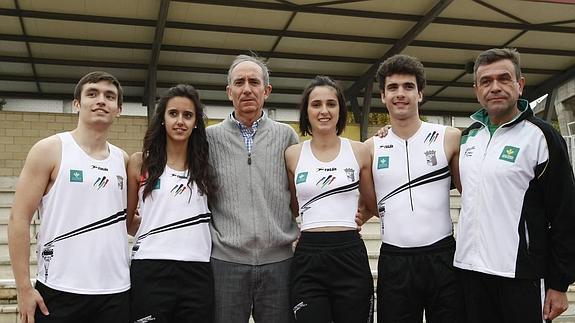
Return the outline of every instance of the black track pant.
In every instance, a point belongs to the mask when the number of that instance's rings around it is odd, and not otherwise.
[[[40,282],[36,282],[36,288],[42,296],[49,311],[50,315],[46,316],[42,314],[38,307],[36,308],[35,321],[41,323],[75,323],[79,322],[88,323],[96,323],[100,322],[113,323],[127,323],[129,315],[129,291],[112,294],[99,294],[91,295],[70,293],[53,289],[48,287]]]
[[[467,315],[467,321],[470,323],[481,323],[485,322],[496,323],[544,323],[542,311],[545,294],[543,283],[541,279],[516,279],[490,275],[472,271],[464,270],[458,270],[464,287],[465,308]]]
[[[132,260],[131,267],[131,281],[130,318],[131,322],[175,323],[196,322],[208,323],[213,322],[214,306],[214,293],[212,269],[209,262],[197,262],[166,260]]]
[[[356,230],[339,232],[302,232],[292,264],[290,284],[291,288],[290,300],[296,322],[323,323],[369,323],[373,321],[373,281],[369,265],[365,246]]]
[[[427,323],[445,323],[464,322],[463,317],[462,287],[459,281],[457,273],[453,265],[453,258],[455,246],[454,238],[450,236],[428,246],[412,248],[400,248],[386,244],[382,244],[378,266],[377,303],[377,313],[378,323],[422,323],[424,309]]]

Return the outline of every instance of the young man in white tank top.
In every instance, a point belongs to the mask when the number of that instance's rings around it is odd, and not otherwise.
[[[127,322],[130,283],[129,274],[129,259],[125,218],[126,198],[126,173],[125,168],[128,156],[125,152],[107,142],[108,132],[115,118],[120,115],[122,104],[122,89],[116,77],[104,72],[93,72],[84,76],[76,85],[73,104],[79,115],[77,127],[70,132],[60,133],[41,140],[31,148],[18,181],[8,228],[10,256],[17,289],[18,306],[22,322]],[[38,236],[38,274],[35,288],[30,282],[30,243],[29,226],[37,208],[40,212],[41,224]]]
[[[417,59],[403,55],[396,55],[386,60],[380,67],[377,74],[382,100],[388,109],[391,121],[391,129],[385,138],[374,137],[366,141],[372,156],[372,168],[381,224],[382,242],[378,267],[377,306],[378,322],[422,322],[424,309],[427,322],[458,322],[461,314],[460,289],[452,263],[455,246],[449,209],[449,191],[452,178],[458,188],[458,162],[460,131],[454,128],[422,122],[419,116],[418,105],[422,100],[425,77],[423,66]]]

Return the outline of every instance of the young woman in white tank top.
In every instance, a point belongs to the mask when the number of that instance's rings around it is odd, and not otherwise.
[[[160,97],[153,119],[144,138],[143,151],[131,156],[128,166],[128,232],[136,237],[132,251],[131,276],[131,321],[192,322],[213,322],[213,278],[210,264],[211,238],[208,226],[211,216],[206,200],[214,191],[208,161],[208,145],[205,129],[203,108],[197,92],[192,86],[181,84],[171,88]],[[134,215],[138,207],[139,215]]]
[[[301,234],[292,264],[290,300],[296,322],[368,322],[372,321],[373,283],[365,246],[358,233],[355,218],[360,195],[368,213],[375,213],[376,209],[369,150],[361,143],[348,140],[339,136],[343,131],[347,120],[347,110],[341,89],[328,77],[318,75],[304,91],[300,112],[300,130],[303,135],[311,135],[312,139],[288,148],[285,153],[286,163],[292,196],[292,210],[295,216],[301,216]]]

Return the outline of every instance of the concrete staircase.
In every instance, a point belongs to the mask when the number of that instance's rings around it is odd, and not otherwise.
[[[13,200],[16,181],[15,177],[0,177],[0,323],[9,323],[19,322],[18,317],[16,293],[16,289],[13,277],[9,256],[7,237],[7,227],[11,206]],[[39,221],[37,215],[35,215],[30,228],[30,240],[31,238],[30,253],[31,257],[30,264],[31,275],[34,275],[36,271],[36,253],[35,249],[36,243],[35,239],[37,230],[39,227]]]
[[[16,178],[10,177],[0,177],[0,323],[13,323],[18,322],[17,316],[17,309],[16,290],[10,265],[7,241],[7,225],[14,193]],[[369,260],[370,265],[374,279],[374,285],[377,281],[377,263],[379,254],[380,240],[380,223],[378,218],[372,218],[363,227],[361,233],[367,247]],[[571,286],[568,295],[570,306],[566,313],[553,322],[566,322],[575,323],[575,286]],[[35,247],[35,236],[40,223],[36,215],[30,230],[31,244],[31,276],[36,272]],[[456,191],[452,191],[451,200],[451,216],[455,224],[459,216],[460,204],[460,199],[459,195]]]

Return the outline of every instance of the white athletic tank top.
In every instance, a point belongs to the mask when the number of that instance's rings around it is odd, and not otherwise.
[[[301,152],[294,177],[301,220],[301,231],[315,228],[329,226],[338,226],[356,228],[355,217],[358,205],[359,191],[359,166],[350,143],[348,139],[340,138],[340,150],[336,158],[329,162],[323,162],[316,159],[312,152],[309,140],[303,142]]]
[[[151,194],[146,197],[145,202],[142,198],[144,186],[142,185],[139,190],[139,212],[142,219],[132,251],[132,259],[154,259],[188,261],[209,262],[211,251],[211,237],[209,227],[211,216],[207,203],[207,197],[199,192],[195,182],[188,187],[188,172],[174,170],[166,166],[163,173],[155,184]]]
[[[449,195],[451,179],[448,163],[444,149],[444,142],[445,126],[423,122],[419,130],[409,140],[403,140],[390,130],[385,138],[374,137],[374,155],[372,167],[374,182],[382,228],[382,242],[399,247],[417,247],[430,245],[452,234],[452,223],[449,210]]]
[[[41,224],[37,239],[38,272],[37,280],[51,288],[62,291],[81,294],[108,294],[126,291],[130,288],[129,263],[129,255],[126,225],[126,172],[123,152],[118,148],[108,143],[109,155],[105,160],[97,160],[87,155],[75,141],[70,132],[58,134],[62,147],[61,162],[55,182],[50,190],[42,199],[39,209]]]

